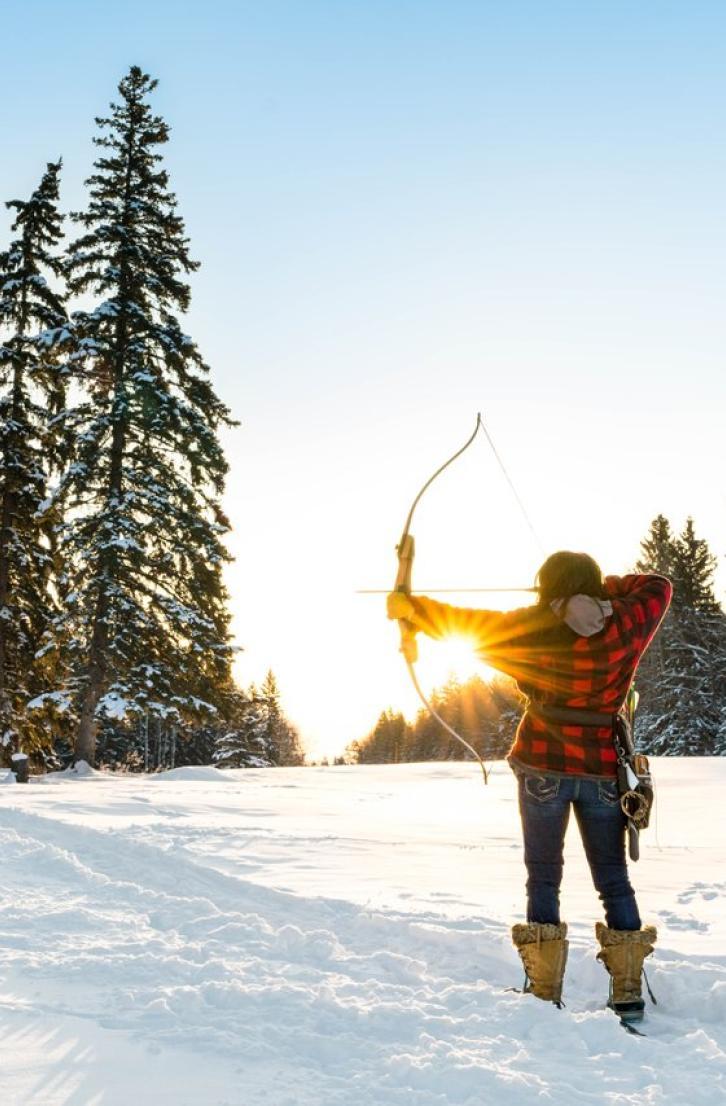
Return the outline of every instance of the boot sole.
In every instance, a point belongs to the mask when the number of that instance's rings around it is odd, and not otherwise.
[[[643,1020],[645,1007],[643,1000],[630,1003],[608,1003],[609,1008],[624,1022],[639,1022]]]

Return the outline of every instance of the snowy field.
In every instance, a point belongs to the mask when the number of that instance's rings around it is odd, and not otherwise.
[[[254,770],[183,769],[156,776],[47,777],[28,786],[0,786],[0,1103],[7,1106],[463,1106],[588,1103],[606,1106],[712,1106],[726,1099],[726,759],[656,761],[659,819],[643,838],[643,860],[632,869],[644,918],[659,925],[660,940],[648,974],[659,1005],[647,1008],[646,1038],[630,1037],[604,1008],[608,976],[595,960],[594,923],[600,916],[573,825],[569,839],[562,909],[572,937],[563,1011],[506,990],[523,980],[509,937],[510,923],[523,918],[523,877],[513,776],[499,763],[486,790],[477,766],[470,764]]]

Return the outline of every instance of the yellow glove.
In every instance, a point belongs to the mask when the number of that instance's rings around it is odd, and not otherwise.
[[[410,620],[414,613],[414,607],[409,596],[400,592],[394,591],[389,594],[387,598],[387,618],[394,620]]]

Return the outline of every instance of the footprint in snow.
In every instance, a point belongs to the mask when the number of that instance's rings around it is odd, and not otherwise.
[[[722,896],[726,895],[726,882],[712,883],[694,882],[683,892],[678,897],[678,903],[687,904],[698,898],[706,901],[710,901]]]
[[[708,931],[709,927],[708,923],[699,920],[691,916],[682,916],[669,911],[662,910],[657,913],[664,921],[665,924],[668,928],[678,930],[689,930],[703,933]]]

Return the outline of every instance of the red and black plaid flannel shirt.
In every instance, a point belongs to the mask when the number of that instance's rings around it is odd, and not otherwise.
[[[616,714],[625,699],[639,661],[668,609],[673,587],[666,578],[656,575],[607,576],[604,585],[613,610],[602,631],[592,636],[580,636],[557,618],[549,607],[532,606],[509,612],[486,611],[455,607],[420,596],[411,597],[415,610],[414,623],[432,637],[440,638],[456,632],[471,638],[482,661],[515,679],[522,692],[540,703]],[[509,759],[516,766],[543,773],[613,777],[617,774],[612,728],[557,724],[526,713],[520,722]]]

